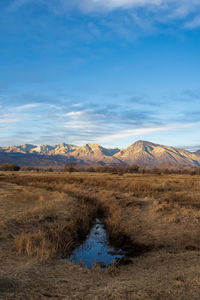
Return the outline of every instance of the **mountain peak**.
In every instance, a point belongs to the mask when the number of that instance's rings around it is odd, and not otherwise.
[[[36,146],[29,144],[25,144],[20,146],[0,147],[0,163],[2,163],[1,156],[5,160],[7,156],[7,162],[9,162],[9,158],[15,157],[17,164],[17,159],[19,159],[21,165],[23,165],[19,157],[23,158],[27,166],[27,161],[29,162],[31,156],[35,158],[37,162],[48,157],[48,162],[52,160],[52,162],[63,163],[63,164],[71,160],[79,162],[86,165],[93,164],[110,164],[115,165],[121,162],[128,164],[136,164],[144,168],[156,167],[167,168],[200,167],[200,157],[199,152],[195,153],[173,147],[152,143],[148,141],[139,140],[134,143],[125,149],[120,150],[120,149],[105,148],[98,144],[89,143],[82,146],[77,146],[64,143],[52,146],[53,145],[44,145]]]
[[[188,151],[168,146],[165,146],[158,144],[153,143],[146,141],[139,140],[127,148],[122,150],[114,156],[128,164],[136,164],[140,166],[145,168],[154,167],[175,168],[190,167],[200,167],[200,160],[199,156],[195,155],[195,154]]]
[[[130,146],[159,146],[159,144],[157,144],[147,141],[141,140],[139,140],[135,142]]]
[[[130,152],[141,151],[145,151],[147,152],[152,151],[153,147],[156,147],[160,145],[156,144],[146,141],[144,141],[140,140],[135,142],[126,149]]]

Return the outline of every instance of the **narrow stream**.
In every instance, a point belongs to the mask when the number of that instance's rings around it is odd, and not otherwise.
[[[120,249],[117,250],[113,248],[109,245],[108,237],[106,231],[102,222],[98,219],[96,219],[96,221],[91,230],[90,233],[82,245],[81,245],[74,250],[70,257],[70,260],[75,263],[77,263],[82,262],[84,266],[90,269],[92,268],[93,264],[97,263],[98,264],[103,268],[104,268],[109,265],[113,262],[123,258],[125,256],[125,252],[124,252]]]

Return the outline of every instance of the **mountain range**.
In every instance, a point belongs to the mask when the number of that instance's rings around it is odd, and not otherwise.
[[[75,162],[79,165],[84,166],[95,165],[117,165],[124,163],[128,165],[135,164],[144,168],[151,168],[155,167],[162,168],[173,168],[180,169],[188,167],[195,168],[200,167],[200,151],[192,152],[178,148],[153,143],[146,141],[137,141],[125,149],[111,148],[105,148],[97,144],[87,144],[83,146],[78,146],[64,143],[52,146],[53,145],[46,145],[38,146],[27,144],[19,146],[0,147],[0,164],[7,163],[5,162],[13,163],[25,166],[62,166],[70,162]]]

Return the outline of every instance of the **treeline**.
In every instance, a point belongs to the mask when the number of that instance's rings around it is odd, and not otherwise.
[[[159,175],[166,174],[185,174],[196,175],[200,175],[200,168],[192,169],[188,169],[176,170],[170,169],[164,168],[166,169],[156,168],[148,169],[140,168],[139,166],[135,165],[131,165],[129,166],[107,166],[93,167],[89,167],[81,170],[81,171],[86,172],[92,172],[105,173],[116,174],[121,175],[130,173],[141,174],[155,174]]]
[[[55,169],[50,167],[46,168],[37,167],[29,166],[21,166],[10,163],[5,163],[1,165],[0,166],[0,171],[23,171],[42,172],[43,171],[48,172],[53,172],[57,170]]]
[[[82,168],[75,164],[77,163],[67,163],[61,171],[64,172],[88,172],[105,173],[116,174],[121,175],[129,173],[148,174],[155,174],[159,175],[166,174],[183,174],[200,175],[200,168],[192,169],[187,169],[187,168],[180,170],[176,169],[158,168],[154,168],[148,169],[142,168],[137,165],[134,164],[130,165],[121,164],[116,166],[107,165],[101,166],[94,166],[84,167]]]
[[[68,173],[77,172],[89,172],[117,174],[120,175],[131,173],[146,174],[155,174],[159,175],[166,174],[181,174],[200,175],[200,168],[192,169],[187,169],[187,168],[180,170],[174,169],[169,169],[165,168],[165,169],[158,168],[146,169],[142,168],[137,165],[129,165],[131,166],[124,165],[110,166],[112,165],[97,166],[81,167],[77,165],[78,164],[72,162],[67,164],[62,168],[54,167],[45,167],[23,166],[18,166],[14,164],[7,163],[0,165],[0,171],[13,171],[36,172],[70,172]]]
[[[4,163],[6,164],[3,164],[0,166],[0,170],[3,171],[18,171],[22,168],[19,166],[14,164],[8,163]]]

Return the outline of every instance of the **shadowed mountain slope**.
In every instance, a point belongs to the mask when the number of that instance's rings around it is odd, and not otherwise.
[[[127,148],[120,151],[119,153],[115,154],[117,158],[128,164],[136,164],[142,167],[162,167],[171,168],[176,167],[174,168],[193,167],[200,167],[200,158],[195,154],[185,150],[168,146],[165,146],[144,141],[138,141],[133,144]]]
[[[195,154],[200,156],[200,150],[199,150],[195,152]]]
[[[103,147],[98,144],[86,144],[83,146],[78,146],[65,143],[53,146],[49,145],[36,146],[32,145],[13,146],[0,148],[0,163],[10,162],[22,165],[27,165],[60,166],[73,161],[80,165],[117,165],[121,163],[126,163],[127,165],[134,164],[144,168],[151,168],[155,167],[164,168],[169,168],[200,167],[200,151],[194,153],[181,149],[173,147],[161,145],[145,141],[138,141],[127,148],[121,150],[117,148],[113,149]]]

